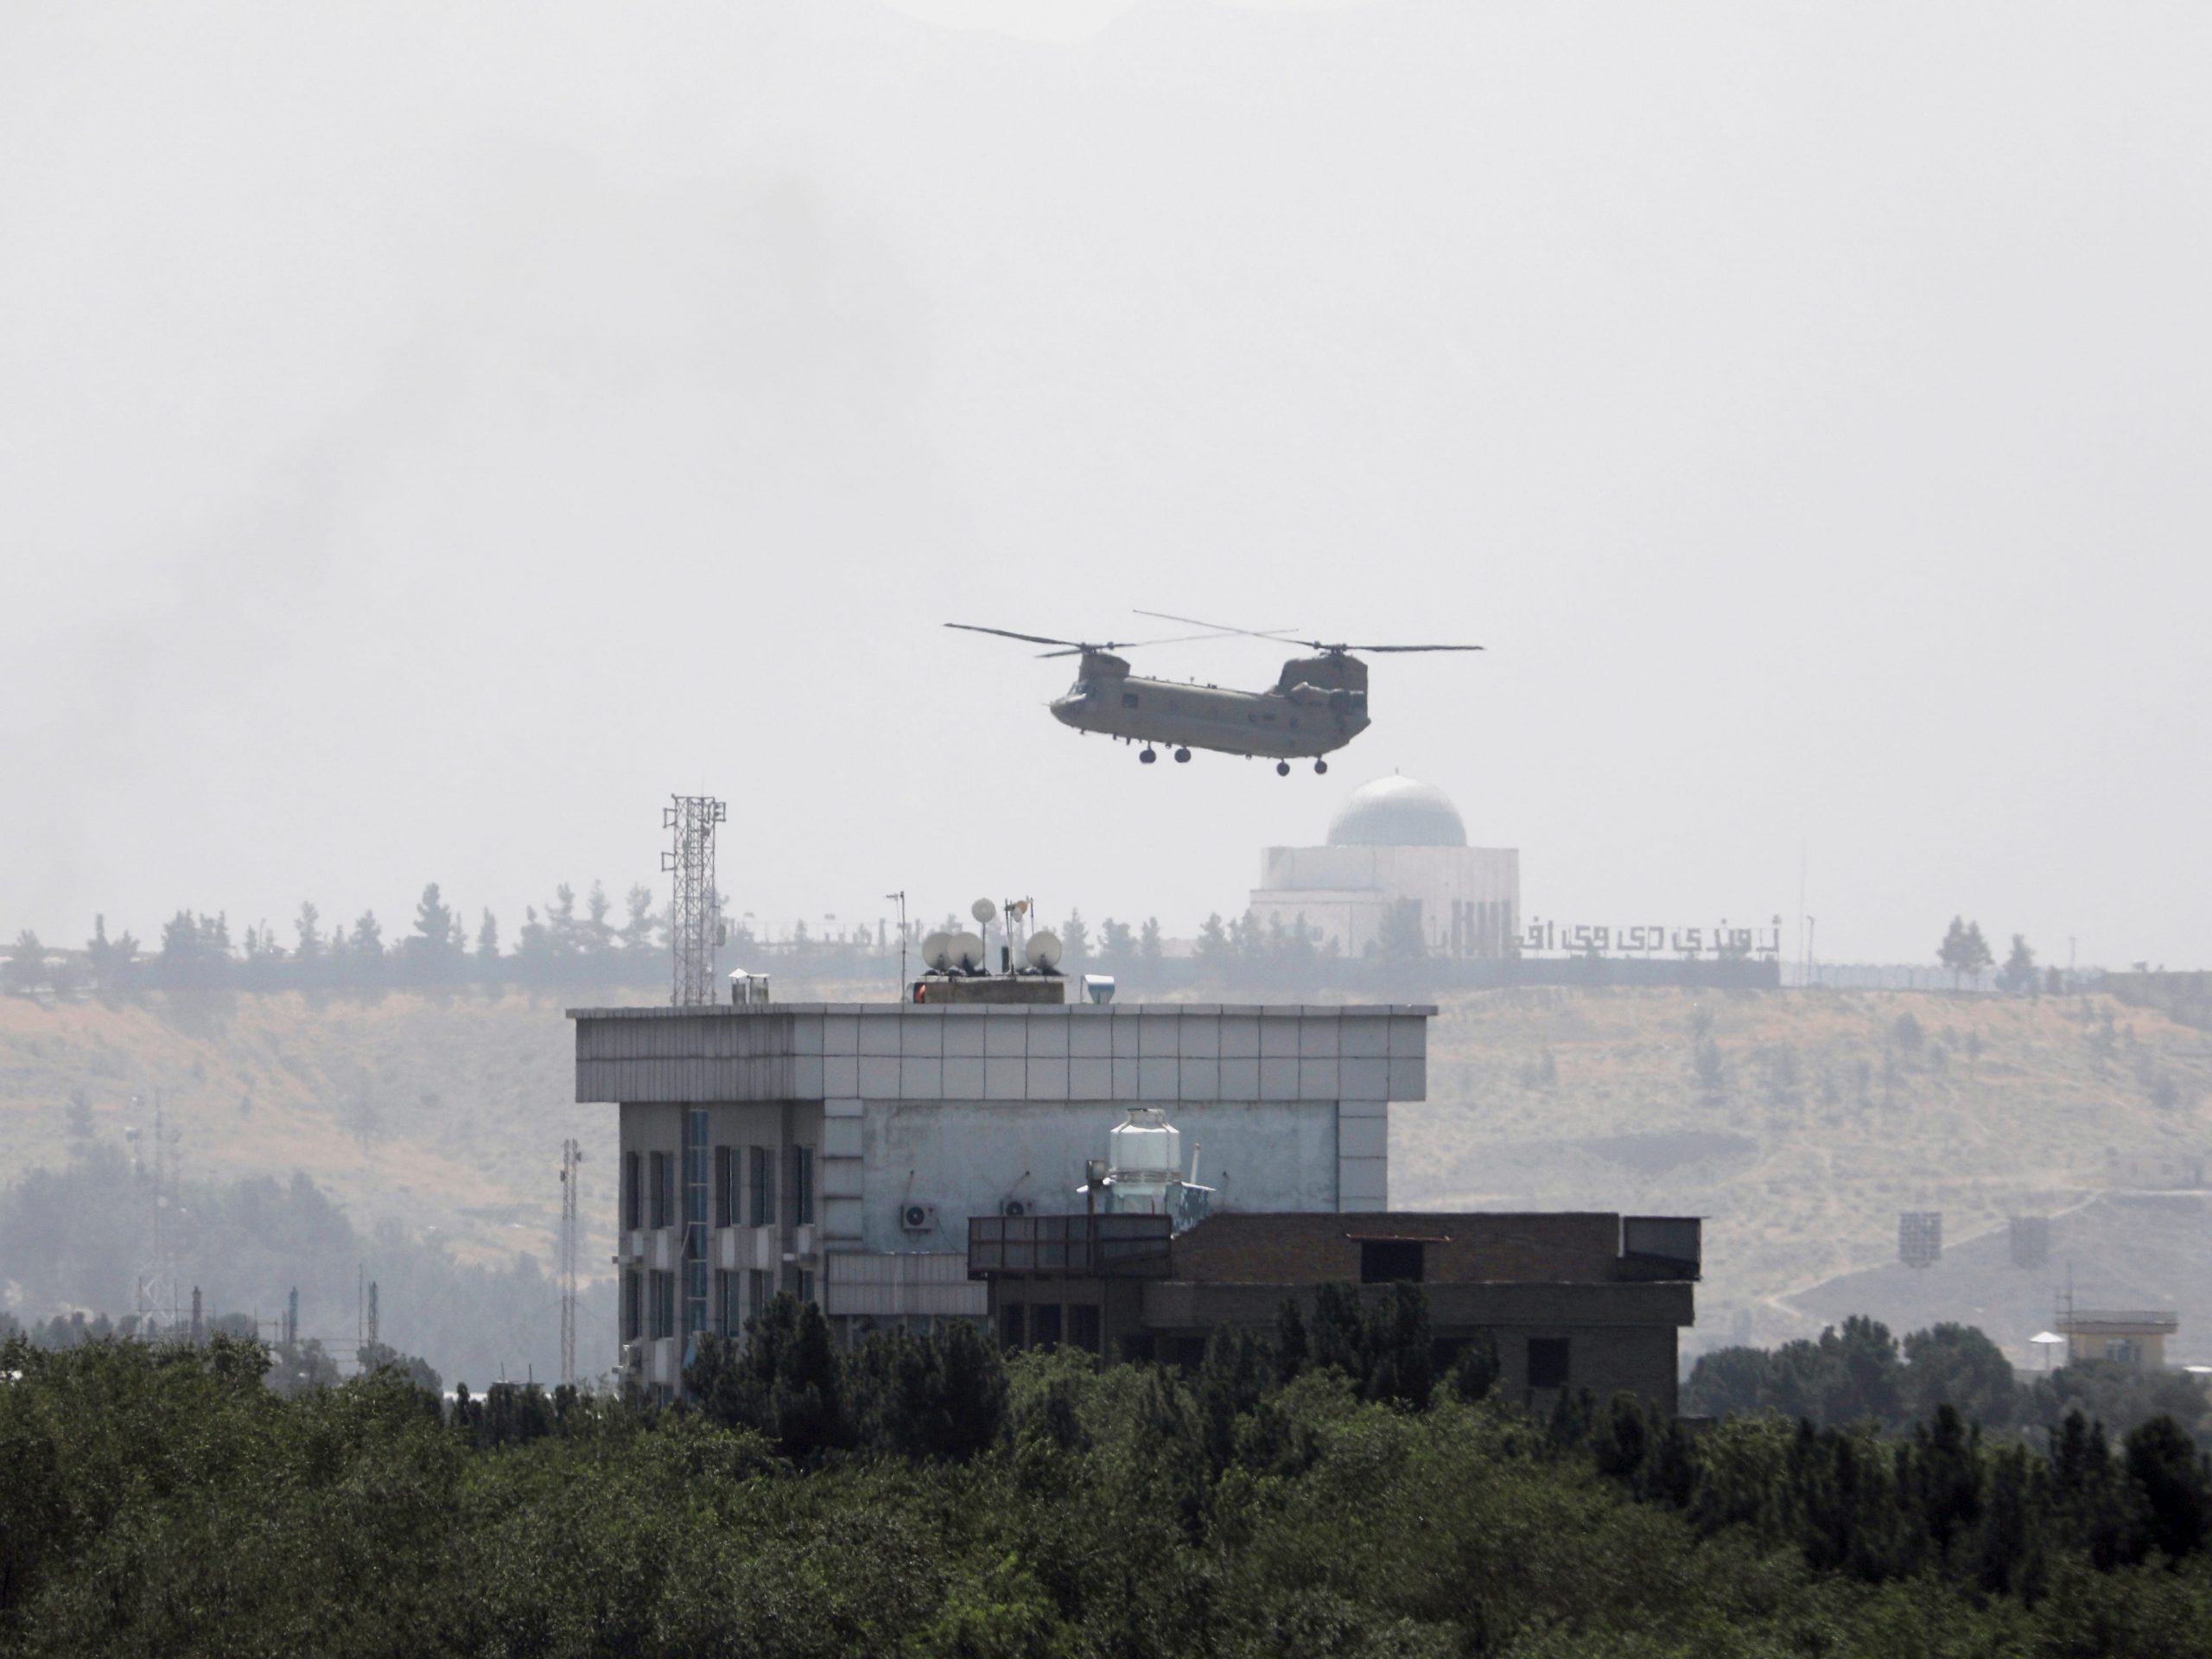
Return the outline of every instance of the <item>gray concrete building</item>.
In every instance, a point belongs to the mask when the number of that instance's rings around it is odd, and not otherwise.
[[[1274,1007],[1209,1005],[940,1006],[900,1003],[575,1009],[577,1099],[620,1108],[621,1355],[626,1375],[650,1390],[672,1390],[693,1334],[734,1332],[779,1290],[817,1302],[844,1335],[896,1320],[985,1317],[988,1287],[967,1275],[970,1217],[1078,1211],[1085,1168],[1134,1105],[1168,1108],[1200,1180],[1224,1210],[1325,1213],[1382,1211],[1388,1203],[1388,1103],[1425,1098],[1427,1006]]]
[[[988,1282],[993,1325],[1007,1347],[1067,1342],[1107,1356],[1197,1366],[1212,1332],[1224,1325],[1271,1332],[1287,1300],[1311,1316],[1322,1285],[1351,1285],[1369,1302],[1398,1282],[1422,1287],[1440,1368],[1480,1332],[1495,1343],[1503,1396],[1535,1412],[1548,1411],[1562,1391],[1635,1392],[1670,1414],[1677,1408],[1678,1332],[1694,1322],[1694,1286],[1701,1274],[1701,1224],[1699,1218],[1591,1213],[1367,1212],[1356,1217],[1230,1212],[1212,1215],[1179,1232],[1162,1217],[980,1217],[970,1224],[969,1272]]]

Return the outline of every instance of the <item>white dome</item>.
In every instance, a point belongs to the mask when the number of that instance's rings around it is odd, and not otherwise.
[[[1467,841],[1463,822],[1450,798],[1436,787],[1396,773],[1367,783],[1354,791],[1332,820],[1326,841],[1332,846],[1466,846]]]

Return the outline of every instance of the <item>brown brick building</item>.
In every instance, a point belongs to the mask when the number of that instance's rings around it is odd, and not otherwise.
[[[1637,1393],[1669,1412],[1676,1408],[1678,1330],[1694,1322],[1694,1286],[1700,1268],[1700,1227],[1695,1217],[1625,1217],[1608,1213],[1484,1214],[1385,1211],[1362,1215],[1223,1212],[1171,1236],[1167,1218],[1142,1216],[976,1217],[969,1224],[969,1274],[988,1282],[990,1319],[1007,1345],[1066,1342],[1111,1357],[1195,1363],[1217,1325],[1272,1328],[1282,1302],[1295,1298],[1309,1313],[1319,1286],[1345,1282],[1376,1297],[1393,1281],[1423,1285],[1440,1362],[1481,1329],[1497,1341],[1505,1395],[1541,1411],[1565,1389]]]

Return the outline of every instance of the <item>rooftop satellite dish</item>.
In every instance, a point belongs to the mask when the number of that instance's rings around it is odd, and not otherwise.
[[[987,925],[995,918],[997,912],[995,905],[987,898],[978,898],[971,906],[971,915],[977,923]]]
[[[973,972],[983,968],[985,958],[985,944],[982,938],[975,933],[963,931],[951,937],[950,950],[954,966],[963,972]]]
[[[1061,958],[1063,948],[1060,939],[1050,931],[1039,931],[1030,937],[1025,950],[1025,957],[1028,965],[1034,969],[1047,970],[1056,968]]]
[[[940,973],[949,971],[953,964],[953,942],[956,935],[944,931],[931,932],[922,942],[921,950],[922,959],[928,968]]]

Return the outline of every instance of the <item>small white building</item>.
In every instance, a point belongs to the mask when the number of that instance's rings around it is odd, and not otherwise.
[[[1408,900],[1417,906],[1421,931],[1430,955],[1456,957],[1503,957],[1510,954],[1520,925],[1517,850],[1470,848],[1461,817],[1447,795],[1431,785],[1395,774],[1365,784],[1353,792],[1331,823],[1325,846],[1269,848],[1263,854],[1262,882],[1250,894],[1250,909],[1262,925],[1279,921],[1287,931],[1302,922],[1317,943],[1332,942],[1347,957],[1359,957],[1379,946],[1385,918],[1394,906]]]
[[[986,1285],[967,1276],[969,1217],[1077,1213],[1087,1169],[1135,1107],[1162,1107],[1192,1155],[1185,1177],[1211,1189],[1215,1208],[1274,1212],[1380,1211],[1387,1208],[1388,1102],[1425,1098],[1427,1007],[1172,1004],[752,1004],[569,1010],[576,1027],[576,1099],[619,1104],[622,1370],[642,1388],[674,1389],[692,1336],[732,1333],[779,1291],[816,1302],[848,1338],[875,1325],[985,1315]]]

